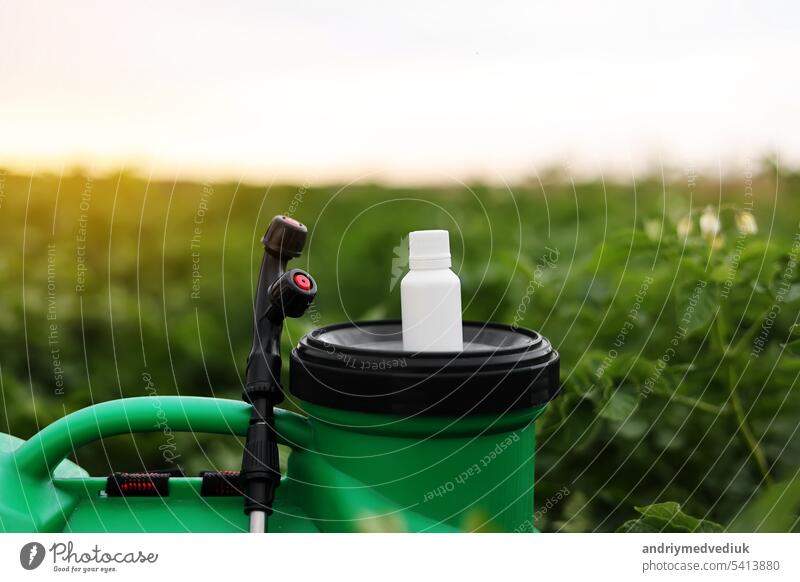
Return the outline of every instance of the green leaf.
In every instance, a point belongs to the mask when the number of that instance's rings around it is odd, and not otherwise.
[[[782,345],[789,351],[794,354],[800,354],[800,338],[796,338]]]
[[[730,277],[731,271],[736,275],[737,270],[731,266],[730,259],[717,265],[712,269],[709,278],[716,283],[724,283]]]
[[[662,530],[650,524],[646,521],[641,519],[636,519],[627,521],[620,526],[617,531],[619,533],[660,533]]]
[[[696,332],[706,330],[711,323],[718,309],[717,287],[709,283],[704,284],[700,281],[696,281],[689,284],[682,285],[678,290],[676,296],[676,320],[678,324],[686,328],[687,335],[691,335]]]
[[[800,519],[800,473],[796,473],[794,478],[767,488],[756,500],[747,505],[727,529],[733,532],[790,532]]]
[[[636,410],[639,400],[639,394],[626,385],[622,385],[615,390],[613,390],[598,411],[598,415],[609,420],[620,422],[625,420]]]
[[[788,351],[794,354],[800,354],[800,324],[792,324],[789,331],[789,335],[790,339],[783,345]]]
[[[630,440],[636,440],[641,438],[651,426],[650,422],[638,415],[634,415],[621,422],[616,428],[616,434],[623,438]]]
[[[637,519],[625,522],[617,531],[625,533],[647,533],[651,532],[672,533],[703,532],[708,533],[723,532],[724,528],[718,523],[708,520],[696,518],[683,512],[681,505],[676,502],[666,502],[633,508],[642,516]]]

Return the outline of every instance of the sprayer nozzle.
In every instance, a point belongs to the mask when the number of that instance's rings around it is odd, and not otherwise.
[[[316,283],[310,274],[300,269],[292,269],[284,274],[271,285],[268,292],[270,303],[267,314],[272,321],[281,321],[286,317],[299,317],[303,315],[315,297],[317,289]]]
[[[307,229],[303,224],[296,220],[287,216],[279,215],[273,218],[262,240],[266,250],[271,254],[284,260],[288,260],[300,256],[304,247],[307,235]]]

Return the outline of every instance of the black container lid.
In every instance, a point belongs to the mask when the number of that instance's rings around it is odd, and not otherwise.
[[[369,321],[333,325],[317,329],[302,338],[291,354],[290,371],[290,390],[295,397],[310,403],[338,409],[382,414],[439,416],[493,414],[533,408],[549,401],[557,395],[559,387],[559,356],[548,340],[536,332],[499,324],[479,322],[463,322],[464,348],[463,352],[416,353],[403,351],[400,321]]]

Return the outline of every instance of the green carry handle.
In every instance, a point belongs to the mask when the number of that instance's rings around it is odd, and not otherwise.
[[[184,431],[205,433],[245,435],[249,424],[251,406],[243,402],[215,398],[174,396],[156,397],[147,396],[123,399],[101,403],[70,414],[46,427],[17,449],[14,455],[20,473],[33,477],[43,477],[48,475],[75,449],[100,439],[121,434],[160,431],[161,415],[168,418],[171,431]],[[310,439],[309,424],[305,417],[280,409],[275,411],[277,431],[280,443],[295,448],[307,448]]]
[[[161,431],[165,417],[172,431],[188,431],[245,436],[249,423],[251,406],[243,402],[213,398],[178,396],[144,396],[105,402],[71,413],[43,429],[27,441],[16,446],[9,436],[0,450],[0,531],[60,531],[79,500],[72,494],[57,487],[53,480],[67,475],[77,477],[85,473],[67,460],[67,456],[74,450],[103,438],[122,434]],[[275,410],[275,417],[279,442],[296,450],[306,450],[311,440],[310,427],[306,418],[286,410]]]

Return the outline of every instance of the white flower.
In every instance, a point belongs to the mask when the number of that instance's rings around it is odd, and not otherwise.
[[[736,221],[736,225],[741,234],[752,235],[758,232],[757,224],[755,218],[751,212],[747,211],[737,212],[735,219]]]
[[[653,241],[658,241],[661,237],[661,222],[656,219],[653,219],[645,221],[644,228],[645,233],[648,238]]]
[[[716,210],[711,206],[707,206],[700,218],[700,231],[704,238],[711,239],[718,235],[721,229],[721,224]]]
[[[693,227],[691,216],[687,215],[680,219],[677,224],[676,228],[678,235],[682,238],[686,238],[691,234]]]

